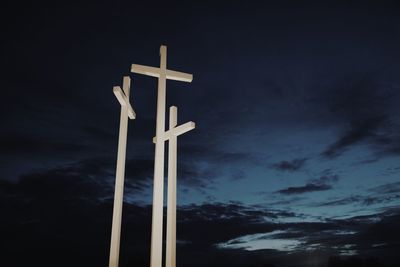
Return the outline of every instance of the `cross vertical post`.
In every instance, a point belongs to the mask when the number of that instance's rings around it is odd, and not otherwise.
[[[177,173],[177,135],[171,135],[169,139],[168,148],[168,174],[167,209],[167,225],[166,248],[166,267],[175,267],[176,259],[176,193],[177,183],[176,179]],[[169,130],[172,131],[177,125],[177,109],[174,105],[170,109],[169,126]]]
[[[151,244],[151,267],[162,267],[162,253],[163,209],[164,163],[164,158],[165,146],[164,141],[161,139],[156,142],[155,149],[154,181],[153,188],[153,200],[152,221]],[[166,64],[167,56],[166,54],[167,50],[165,46],[161,46],[160,51],[160,74],[158,82],[157,112],[156,129],[156,136],[163,136],[165,129],[165,117],[166,95]]]
[[[119,259],[120,241],[122,210],[123,199],[124,181],[125,170],[126,152],[128,121],[128,117],[131,119],[135,119],[136,115],[129,102],[130,86],[130,78],[126,75],[123,79],[123,90],[118,86],[116,86],[112,89],[121,106],[120,123],[119,133],[118,148],[116,172],[115,188],[112,223],[110,248],[109,267],[118,267]]]

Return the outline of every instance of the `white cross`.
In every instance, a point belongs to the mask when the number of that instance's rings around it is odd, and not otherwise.
[[[175,106],[170,107],[169,129],[164,135],[164,141],[169,141],[168,152],[168,182],[167,205],[167,220],[166,255],[166,267],[176,267],[176,209],[177,187],[177,137],[195,128],[195,123],[191,121],[181,125],[177,127],[177,107]],[[157,142],[156,137],[153,137],[153,142]]]
[[[135,119],[136,115],[129,102],[130,86],[130,78],[126,75],[123,79],[123,90],[118,86],[113,86],[113,91],[121,106],[120,125],[119,134],[118,149],[116,173],[115,188],[112,225],[111,238],[110,250],[109,267],[118,267],[121,229],[122,208],[123,200],[124,180],[125,168],[127,135],[128,115],[130,119]]]
[[[165,125],[166,92],[166,79],[187,82],[191,82],[194,77],[190,74],[169,70],[167,68],[167,46],[160,46],[160,67],[158,68],[134,64],[132,63],[131,72],[150,76],[158,78],[157,114],[156,127],[156,136],[161,138],[157,138],[155,148],[154,182],[153,189],[152,231],[151,234],[151,252],[150,267],[162,267],[162,250],[163,204],[163,189],[164,167],[164,153],[165,147],[164,143]]]

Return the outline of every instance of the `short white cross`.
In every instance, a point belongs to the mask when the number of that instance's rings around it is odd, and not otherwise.
[[[121,228],[122,208],[123,200],[124,180],[125,168],[127,135],[128,115],[130,119],[135,119],[136,115],[129,102],[130,86],[130,77],[126,76],[123,79],[123,90],[118,86],[113,87],[113,91],[121,106],[120,125],[119,134],[118,149],[116,173],[115,188],[112,223],[111,238],[110,250],[109,267],[118,267],[119,258],[120,238]]]
[[[173,105],[170,109],[169,130],[165,132],[163,141],[169,141],[168,150],[168,176],[167,209],[167,220],[166,253],[166,267],[176,267],[176,209],[177,187],[177,137],[195,128],[195,123],[191,121],[181,125],[177,127],[177,107]],[[153,142],[157,142],[156,137],[153,137]]]

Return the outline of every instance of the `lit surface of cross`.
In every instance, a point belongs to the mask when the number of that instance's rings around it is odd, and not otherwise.
[[[121,106],[120,123],[118,147],[117,164],[116,171],[115,190],[113,210],[113,214],[111,236],[109,267],[118,267],[119,257],[120,239],[121,227],[122,209],[123,199],[124,179],[125,171],[126,151],[127,135],[128,117],[131,119],[135,119],[136,115],[129,102],[130,88],[130,78],[126,75],[123,79],[123,90],[118,86],[113,86],[113,91]]]
[[[160,138],[156,140],[155,151],[154,177],[153,192],[152,228],[151,237],[151,252],[150,267],[162,267],[162,248],[163,207],[164,159],[165,146],[164,138]],[[193,77],[191,74],[184,73],[170,70],[167,69],[167,46],[160,46],[160,67],[158,68],[134,64],[132,63],[131,72],[150,76],[158,78],[157,112],[156,127],[156,137],[163,137],[165,132],[165,119],[166,97],[166,79],[187,82],[191,82]]]
[[[170,107],[169,130],[165,133],[164,137],[164,141],[169,141],[168,150],[168,181],[167,204],[167,224],[166,257],[166,267],[176,267],[176,209],[177,187],[177,137],[195,128],[195,123],[191,121],[181,125],[177,127],[177,107],[173,106]],[[157,137],[153,138],[153,142],[156,142]]]

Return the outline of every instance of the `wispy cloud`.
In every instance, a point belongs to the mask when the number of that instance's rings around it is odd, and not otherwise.
[[[381,70],[377,70],[373,72],[351,77],[338,83],[335,87],[330,90],[324,91],[324,95],[317,96],[315,100],[324,105],[328,112],[325,117],[341,127],[341,131],[335,140],[324,149],[321,154],[325,158],[332,159],[338,157],[351,148],[356,145],[363,144],[367,144],[374,154],[375,161],[380,157],[395,154],[399,154],[400,150],[396,142],[399,141],[398,126],[393,118],[391,108],[397,104],[394,101],[398,95],[398,89],[388,85],[383,82],[379,76]]]
[[[336,141],[327,148],[322,154],[324,156],[330,158],[334,158],[338,156],[351,146],[357,144],[370,138],[375,138],[375,133],[385,122],[387,118],[385,117],[374,117],[372,118],[368,118],[364,120],[360,121],[355,121],[351,123],[349,129]]]
[[[269,249],[280,251],[292,251],[297,249],[303,242],[299,240],[293,239],[288,239],[278,238],[279,234],[284,233],[284,231],[278,230],[268,233],[262,233],[247,235],[229,240],[226,242],[215,244],[219,248],[233,248],[237,249],[238,248],[244,249],[249,251]]]
[[[341,198],[326,202],[317,205],[320,206],[333,206],[344,205],[353,204],[359,202],[364,198],[362,197],[357,195],[355,196],[351,196],[343,198]]]
[[[300,158],[298,159],[294,159],[290,161],[283,161],[273,164],[272,167],[274,169],[282,171],[296,171],[301,169],[305,164],[307,160],[307,158]]]
[[[283,189],[277,191],[277,193],[288,195],[302,194],[312,192],[319,191],[323,191],[333,189],[332,184],[338,181],[339,177],[338,175],[334,174],[327,174],[319,177],[320,178],[309,180],[311,181],[303,186],[291,187],[290,187]]]
[[[277,191],[278,193],[283,194],[289,195],[296,194],[301,194],[311,192],[319,191],[323,191],[332,189],[332,187],[331,185],[323,184],[314,184],[310,183],[303,186],[295,187],[290,187]]]
[[[376,214],[372,217],[380,220],[371,220],[372,216],[361,218],[350,218],[342,220],[324,220],[317,222],[300,221],[296,222],[284,222],[288,218],[301,218],[301,215],[283,210],[272,209],[268,206],[256,205],[247,205],[237,202],[227,203],[205,203],[198,205],[178,206],[178,239],[184,241],[177,244],[182,251],[190,251],[214,253],[227,253],[231,250],[235,250],[235,254],[269,250],[275,256],[282,252],[304,252],[311,248],[329,252],[347,251],[345,244],[355,244],[351,249],[360,251],[374,244],[386,244],[390,246],[398,242],[387,233],[397,233],[399,212],[394,210],[390,213]],[[71,167],[67,177],[62,177],[58,171],[53,171],[25,177],[15,184],[4,182],[0,184],[0,201],[8,201],[8,205],[3,208],[12,231],[19,234],[13,237],[11,243],[16,245],[20,242],[29,247],[40,237],[47,241],[66,243],[70,246],[76,245],[81,248],[82,239],[92,245],[97,242],[104,244],[108,241],[103,230],[110,227],[110,220],[104,220],[105,213],[111,216],[112,206],[110,199],[103,201],[96,201],[99,196],[106,193],[100,189],[105,187],[95,179],[97,172],[94,165],[81,165]],[[147,250],[151,223],[151,206],[124,203],[124,222],[127,231],[136,237],[134,247],[140,251]],[[47,231],[53,232],[66,223],[73,226],[76,219],[83,223],[54,237],[50,237],[40,232],[31,232],[29,237],[23,234],[29,232],[35,222],[45,223]],[[79,179],[80,175],[71,177],[73,172],[82,168],[91,174]],[[365,229],[384,219],[384,224],[376,226],[378,230],[373,235]],[[30,211],[22,215],[12,210],[17,206]],[[197,230],[200,228],[207,229],[207,234]],[[42,214],[52,214],[51,219]],[[87,229],[91,229],[90,233],[83,233]],[[57,220],[52,219],[57,215]]]
[[[400,191],[400,182],[392,182],[394,183],[389,183],[371,188],[370,191],[382,194],[399,193]]]
[[[317,204],[317,206],[336,206],[353,205],[370,206],[380,204],[387,204],[391,203],[396,204],[400,200],[400,196],[399,191],[400,193],[399,183],[393,183],[384,185],[372,188],[367,191],[368,194],[360,195],[352,195],[347,197],[339,198],[329,201]]]

